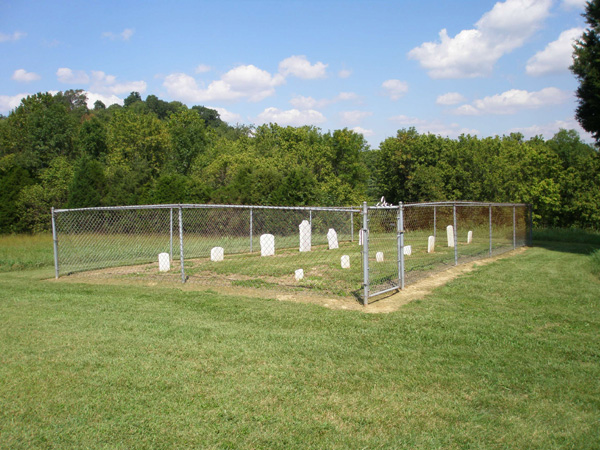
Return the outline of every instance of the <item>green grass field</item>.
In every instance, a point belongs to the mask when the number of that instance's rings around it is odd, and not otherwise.
[[[0,236],[0,448],[13,449],[155,449],[160,448],[255,449],[600,449],[600,280],[598,268],[599,233],[534,233],[535,246],[522,254],[482,266],[390,314],[368,314],[272,300],[219,295],[213,291],[196,292],[138,285],[90,285],[52,281],[52,241],[47,237]]]

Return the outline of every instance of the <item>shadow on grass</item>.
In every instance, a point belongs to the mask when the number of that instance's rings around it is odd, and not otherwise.
[[[533,246],[543,248],[554,251],[591,255],[595,250],[600,249],[600,232],[591,230],[550,228],[543,229],[533,229]]]

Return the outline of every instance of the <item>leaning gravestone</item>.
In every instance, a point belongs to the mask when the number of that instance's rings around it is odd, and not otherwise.
[[[299,252],[306,252],[311,251],[311,225],[307,220],[303,220],[299,226],[299,240],[300,245]]]
[[[162,272],[169,271],[170,269],[170,257],[169,253],[160,253],[158,256],[159,267],[159,271]]]
[[[473,231],[468,231],[467,242],[468,244],[472,243],[473,235]]]
[[[350,259],[349,255],[343,255],[341,258],[341,265],[342,269],[350,268]]]
[[[336,230],[332,228],[328,230],[327,237],[328,241],[329,249],[337,249],[339,248],[337,235]]]
[[[447,228],[447,233],[448,247],[454,247],[455,243],[454,242],[454,230],[452,225],[448,225]]]
[[[215,247],[211,249],[211,261],[215,261],[215,262],[224,260],[224,251],[223,247]]]
[[[403,251],[404,255],[409,256],[412,254],[412,246],[410,245],[405,245]]]
[[[260,236],[261,256],[273,256],[275,253],[275,240],[273,234],[264,234]]]
[[[435,237],[433,236],[429,236],[428,239],[428,247],[427,252],[429,253],[433,253],[435,248]]]
[[[376,255],[376,261],[379,262],[383,262],[384,260],[384,253],[382,252],[377,252]]]

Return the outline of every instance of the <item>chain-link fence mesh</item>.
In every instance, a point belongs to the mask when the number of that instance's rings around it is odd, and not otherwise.
[[[492,256],[526,245],[530,230],[530,207],[520,204],[459,203],[407,204],[403,206],[347,208],[232,206],[216,205],[167,205],[94,208],[53,211],[56,275],[88,271],[107,276],[170,279],[202,284],[298,290],[305,289],[336,295],[355,295],[367,303],[369,297],[396,289],[454,265]],[[168,261],[167,270],[159,272],[159,254]]]

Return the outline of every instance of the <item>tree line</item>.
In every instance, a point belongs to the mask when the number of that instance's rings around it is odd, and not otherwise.
[[[549,141],[539,137],[526,140],[519,134],[486,138],[467,135],[454,139],[404,129],[381,143],[379,149],[370,149],[362,134],[346,129],[323,132],[314,126],[284,127],[274,124],[253,127],[241,125],[231,126],[222,121],[217,111],[201,106],[188,107],[179,102],[166,102],[151,94],[144,99],[135,91],[124,100],[124,106],[114,105],[107,107],[98,100],[90,110],[83,91],[71,90],[54,94],[40,93],[24,98],[19,106],[6,117],[0,117],[0,232],[41,232],[50,229],[50,207],[64,208],[163,203],[209,203],[299,206],[357,205],[366,200],[372,202],[384,195],[389,203],[453,200],[528,202],[534,204],[534,220],[540,225],[590,227],[598,229],[600,222],[600,158],[595,148],[583,142],[575,131],[562,130]]]

